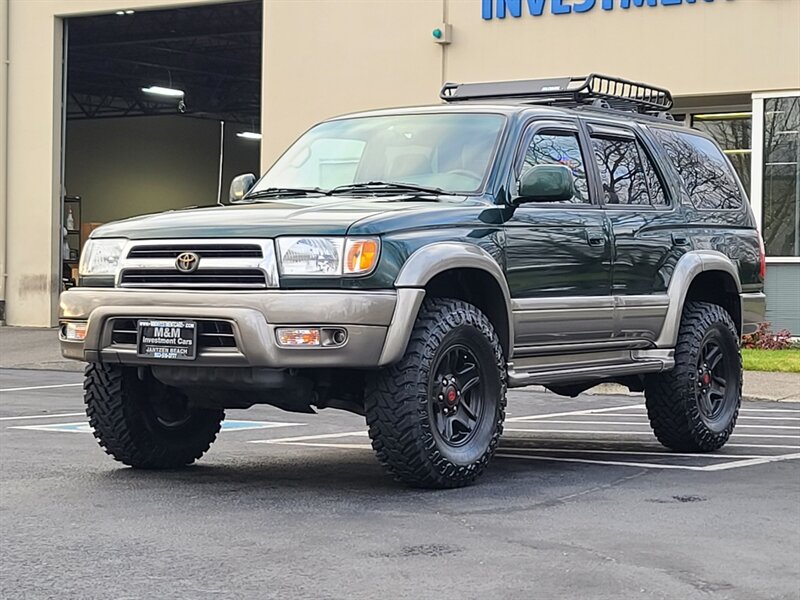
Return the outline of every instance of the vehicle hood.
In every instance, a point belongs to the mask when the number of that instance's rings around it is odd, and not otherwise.
[[[422,200],[401,196],[387,197],[321,197],[277,200],[273,201],[206,208],[192,208],[136,217],[103,225],[93,232],[92,238],[164,239],[221,237],[234,238],[267,238],[289,235],[321,235],[376,234],[406,226],[411,222],[418,222],[421,215],[441,215],[441,211],[460,213],[466,211],[474,213],[476,207],[486,207],[485,203],[465,197],[450,197],[434,200]]]

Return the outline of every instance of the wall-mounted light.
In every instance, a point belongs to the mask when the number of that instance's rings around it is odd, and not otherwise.
[[[241,138],[255,140],[262,140],[262,134],[257,132],[245,131],[243,132],[238,132],[236,135]]]
[[[142,87],[141,89],[142,91],[149,94],[159,95],[174,98],[182,98],[184,95],[184,91],[177,89],[158,86]]]

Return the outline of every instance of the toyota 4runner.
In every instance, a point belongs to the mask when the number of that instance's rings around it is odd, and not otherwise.
[[[107,224],[94,231],[82,254],[79,286],[61,294],[60,337],[63,355],[86,362],[85,401],[90,423],[101,446],[118,461],[138,468],[170,468],[190,464],[204,454],[219,432],[225,409],[267,404],[302,414],[333,407],[365,415],[376,456],[397,479],[418,487],[456,487],[471,483],[486,467],[502,434],[507,388],[539,384],[558,394],[574,396],[601,382],[616,382],[645,393],[648,417],[658,440],[679,452],[714,451],[724,445],[733,431],[741,401],[742,371],[738,340],[764,318],[764,250],[743,188],[721,149],[709,137],[674,122],[668,115],[673,99],[665,89],[593,74],[583,78],[444,85],[441,105],[367,112],[331,119],[309,129],[259,180],[247,174],[232,181],[230,206],[174,211]]]

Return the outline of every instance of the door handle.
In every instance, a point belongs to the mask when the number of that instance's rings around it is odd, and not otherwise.
[[[683,234],[673,233],[672,238],[674,245],[679,246],[683,246],[688,245],[689,241],[687,236]]]
[[[587,231],[586,235],[589,245],[594,246],[601,246],[605,245],[605,233],[598,231]]]

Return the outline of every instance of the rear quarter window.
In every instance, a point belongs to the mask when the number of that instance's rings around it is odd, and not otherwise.
[[[743,206],[743,198],[737,178],[729,162],[717,145],[707,138],[687,132],[653,128],[651,131],[664,148],[671,162],[680,176],[694,206],[699,209],[711,210],[738,209]]]

